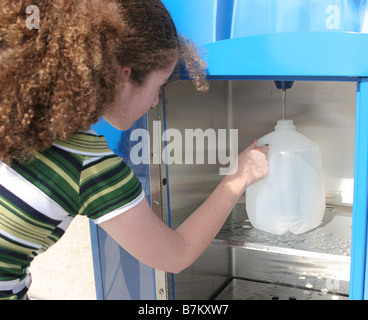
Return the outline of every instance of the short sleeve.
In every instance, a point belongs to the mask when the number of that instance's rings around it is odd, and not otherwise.
[[[93,158],[86,160],[81,174],[80,189],[80,207],[79,214],[88,216],[97,224],[107,221],[121,214],[134,207],[144,199],[145,195],[140,182],[129,166],[125,164],[123,160],[116,155],[97,158]]]

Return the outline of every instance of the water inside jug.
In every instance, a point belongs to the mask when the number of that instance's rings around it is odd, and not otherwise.
[[[269,176],[249,187],[246,192],[246,208],[249,219],[254,228],[274,234],[281,235],[290,232],[297,234],[302,234],[316,227],[321,223],[325,209],[325,198],[321,154],[317,144],[297,131],[292,120],[279,120],[274,131],[259,139],[258,145],[269,144],[270,150],[268,154],[269,166]]]

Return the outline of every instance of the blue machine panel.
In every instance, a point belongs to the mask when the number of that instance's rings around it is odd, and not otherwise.
[[[179,31],[197,44],[202,45],[217,41],[249,36],[293,32],[315,31],[322,32],[347,32],[368,33],[368,27],[366,19],[367,11],[366,0],[285,0],[281,1],[269,0],[187,0],[183,1],[171,0],[162,0],[171,13]]]

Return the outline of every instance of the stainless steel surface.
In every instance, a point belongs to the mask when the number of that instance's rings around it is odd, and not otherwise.
[[[150,152],[151,150],[150,159],[150,178],[151,184],[150,189],[151,193],[151,205],[153,210],[157,215],[161,219],[165,218],[164,217],[162,209],[162,195],[161,174],[162,168],[156,160],[157,155],[161,153],[161,139],[157,139],[161,136],[162,127],[153,125],[154,122],[161,121],[161,107],[159,106],[151,110],[148,114],[148,131],[150,138]]]
[[[150,159],[150,177],[151,187],[150,185],[151,206],[156,215],[165,222],[165,212],[168,211],[163,209],[168,207],[166,197],[164,198],[163,186],[162,181],[163,179],[162,174],[163,169],[159,162],[160,161],[154,161],[158,154],[161,154],[161,139],[157,139],[154,142],[155,137],[161,137],[162,131],[162,126],[157,127],[152,125],[154,121],[161,121],[162,115],[162,105],[160,105],[155,108],[151,109],[148,115],[148,129],[149,135],[154,139],[150,139],[150,148],[151,152]],[[156,269],[155,274],[156,300],[167,300],[169,296],[168,283],[168,276],[166,272]],[[159,132],[154,132],[155,130]]]
[[[307,290],[323,290],[323,292],[334,292],[344,295],[349,295],[351,230],[352,221],[351,207],[328,205],[323,221],[320,226],[306,233],[297,236],[290,233],[278,236],[254,229],[247,218],[244,203],[240,203],[235,207],[226,224],[213,242],[216,245],[225,245],[233,247],[233,269],[232,276],[242,278],[268,282],[272,284],[281,284],[303,288]]]
[[[226,81],[210,81],[211,89],[205,93],[197,92],[190,81],[181,81],[168,85],[166,93],[166,106],[167,128],[176,128],[184,135],[185,129],[226,129],[230,122],[233,128],[239,130],[239,151],[245,149],[252,141],[272,131],[277,121],[282,118],[282,90],[277,90],[273,81],[231,81],[231,92]],[[293,88],[287,91],[288,99],[288,117],[294,120],[298,131],[315,141],[320,147],[322,155],[326,193],[332,203],[352,205],[353,198],[355,123],[356,83],[330,82],[295,82]],[[172,215],[173,227],[178,226],[208,195],[222,178],[218,173],[219,164],[215,165],[201,165],[171,164],[169,168],[170,182],[170,193],[173,200],[172,206],[174,211]],[[231,106],[232,121],[229,120],[229,105]],[[229,92],[233,94],[229,100]],[[183,159],[185,151],[183,144]]]
[[[174,286],[175,292],[172,292],[172,298],[179,300],[209,300],[214,298],[227,282],[232,272],[232,248],[225,246],[219,246],[211,245],[191,267],[179,274],[174,276]]]
[[[348,298],[343,295],[331,293],[325,290],[315,291],[302,288],[289,287],[245,280],[237,279],[233,279],[218,296],[215,300],[347,300]]]
[[[336,82],[295,82],[293,88],[287,91],[288,100],[287,111],[288,118],[293,119],[299,131],[319,144],[322,155],[327,202],[333,205],[328,207],[322,225],[308,233],[297,236],[290,234],[279,237],[263,233],[254,229],[247,220],[244,203],[240,203],[236,206],[227,223],[207,251],[189,268],[180,274],[174,276],[174,285],[170,284],[169,298],[184,299],[212,299],[230,279],[245,279],[284,287],[288,289],[295,287],[326,294],[331,292],[347,296],[349,288],[351,219],[351,207],[353,199],[355,116],[356,83]],[[178,129],[184,135],[185,129],[239,129],[239,152],[247,147],[254,139],[272,131],[277,120],[282,119],[282,91],[277,89],[273,81],[212,81],[210,91],[205,93],[197,93],[190,82],[183,81],[168,85],[166,92],[166,127]],[[170,192],[170,208],[162,208],[164,219],[171,218],[171,226],[175,229],[205,200],[213,189],[222,178],[219,174],[219,165],[173,164],[168,166],[167,179]],[[183,143],[183,159],[186,150]],[[330,297],[322,294],[321,299]],[[196,152],[208,152],[204,149]],[[166,168],[163,164],[160,169]]]
[[[247,216],[244,203],[239,203],[234,208],[230,216],[221,231],[217,236],[213,243],[240,247],[251,250],[255,250],[308,257],[313,257],[318,259],[323,258],[350,263],[351,230],[352,226],[352,207],[328,205],[322,222],[318,227],[306,233],[299,235],[295,235],[290,232],[284,235],[279,236],[267,233],[253,228]]]

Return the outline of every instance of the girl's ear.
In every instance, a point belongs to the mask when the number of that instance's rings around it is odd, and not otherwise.
[[[130,77],[132,72],[130,67],[124,66],[122,68],[121,66],[120,73],[121,79],[124,83],[129,80],[130,80]]]

